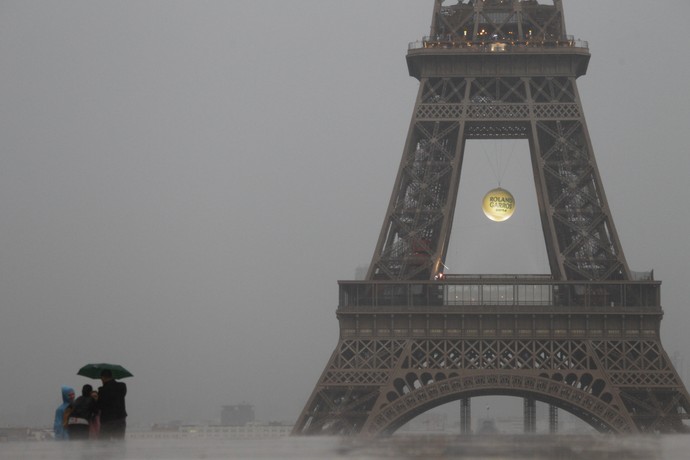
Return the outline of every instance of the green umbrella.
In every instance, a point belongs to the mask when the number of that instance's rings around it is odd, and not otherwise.
[[[94,379],[99,379],[102,371],[107,369],[111,371],[114,379],[120,379],[133,376],[134,375],[120,365],[105,363],[92,363],[84,366],[76,373],[79,375]]]

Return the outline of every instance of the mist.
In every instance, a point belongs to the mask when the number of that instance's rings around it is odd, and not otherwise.
[[[295,422],[337,343],[337,279],[354,279],[356,268],[370,262],[398,168],[419,83],[406,73],[406,45],[429,33],[433,0],[156,1],[152,0],[91,1],[5,0],[0,6],[0,384],[0,425],[51,425],[62,385],[98,384],[75,374],[87,362],[115,362],[129,368],[128,423],[136,427],[174,420],[193,422],[218,421],[222,404],[253,403],[258,420]],[[689,63],[685,46],[689,2],[668,2],[656,7],[644,0],[564,0],[568,34],[588,41],[592,56],[587,74],[577,82],[605,191],[630,269],[652,270],[662,283],[662,341],[669,354],[679,353],[678,370],[688,380],[682,359],[690,348],[689,315],[684,294],[690,279],[689,214],[684,207],[690,161],[687,134],[690,118]],[[498,241],[516,241],[516,253],[479,271],[548,272],[526,145],[517,144],[502,181],[517,197],[515,221],[493,226],[481,216],[481,196],[497,184],[486,152],[468,155],[447,265],[461,273],[480,262],[470,240],[490,230]]]

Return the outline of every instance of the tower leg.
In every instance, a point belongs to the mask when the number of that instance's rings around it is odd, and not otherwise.
[[[470,398],[460,398],[460,433],[464,435],[467,434],[471,434],[471,411]]]
[[[552,434],[556,434],[558,431],[558,409],[557,407],[553,405],[549,405],[549,432]]]
[[[536,400],[532,398],[524,398],[524,433],[536,433]]]

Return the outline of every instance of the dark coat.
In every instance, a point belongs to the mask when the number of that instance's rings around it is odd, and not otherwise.
[[[100,419],[101,423],[116,420],[124,419],[127,415],[125,404],[125,396],[127,392],[127,388],[124,383],[114,380],[109,380],[102,385],[99,389],[98,396],[97,407],[100,412]]]
[[[69,415],[71,417],[82,418],[91,421],[96,413],[96,401],[90,396],[79,396],[74,402],[69,405],[71,411]]]

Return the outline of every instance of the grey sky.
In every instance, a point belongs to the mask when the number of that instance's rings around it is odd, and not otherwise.
[[[369,263],[399,164],[418,84],[408,75],[404,58],[408,43],[428,34],[433,0],[91,1],[3,1],[0,5],[0,398],[0,423],[50,423],[62,384],[96,383],[74,375],[82,363],[113,360],[133,371],[128,402],[132,425],[171,420],[211,420],[219,417],[221,404],[254,403],[258,418],[295,421],[337,342],[337,279],[353,279],[355,268]],[[686,208],[690,99],[686,25],[690,3],[631,0],[564,0],[568,32],[589,42],[592,55],[588,73],[578,83],[600,172],[628,262],[633,270],[652,270],[663,283],[663,341],[668,353],[690,351],[689,314],[683,293],[690,280],[689,214]],[[511,226],[490,227],[496,238],[522,238],[535,248],[534,223],[526,213]],[[526,171],[518,151],[505,178],[505,186],[519,191]],[[486,174],[487,162],[479,154],[477,175]],[[481,196],[496,183],[471,188]],[[516,196],[518,205],[530,209],[524,193]],[[463,247],[455,238],[450,249]]]

